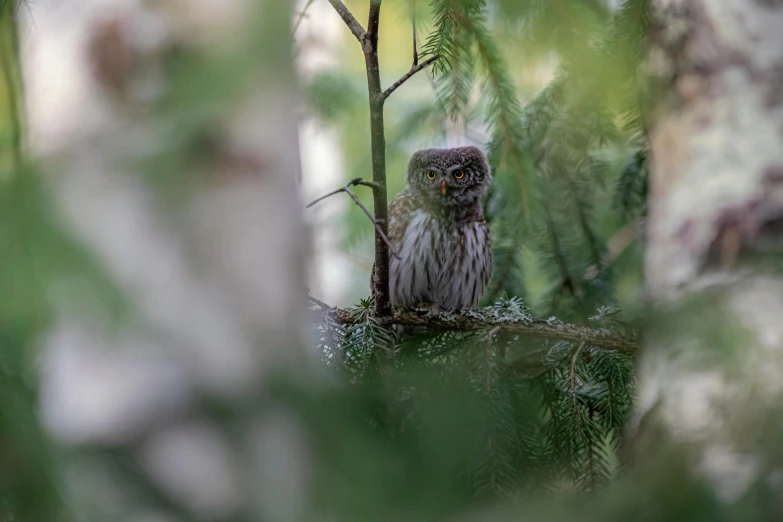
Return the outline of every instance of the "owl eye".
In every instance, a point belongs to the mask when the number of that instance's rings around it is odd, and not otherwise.
[[[436,173],[433,171],[428,171],[427,170],[426,175],[429,180],[434,180],[436,176]]]
[[[463,178],[465,174],[463,170],[459,170],[454,173],[454,178],[458,180]]]

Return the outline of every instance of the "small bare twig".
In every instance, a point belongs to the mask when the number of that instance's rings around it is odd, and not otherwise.
[[[352,180],[352,184],[366,186],[372,188],[378,188],[379,186],[378,184],[370,181],[366,181],[360,178],[355,178],[357,179]]]
[[[329,197],[342,192],[347,193],[371,221],[394,257],[398,259],[401,259],[388,238],[379,225],[380,221],[375,218],[361,202],[353,191],[348,187],[360,185],[376,188],[377,184],[365,181],[360,178],[355,178],[347,183],[342,187],[319,198],[308,204],[305,208],[310,208],[319,202]]]
[[[374,225],[376,229],[388,247],[390,251],[397,259],[401,259],[401,258],[392,245],[390,241],[379,225],[379,220],[373,217],[373,216],[360,201],[356,195],[349,188],[345,187],[345,191],[354,201],[371,221]]]
[[[345,188],[343,187],[332,192],[328,193],[323,196],[320,197],[308,204],[305,208],[309,208],[313,206],[323,200],[327,198],[342,192],[345,192]]]
[[[330,310],[330,309],[329,305],[318,299],[308,295],[308,299],[320,309],[321,311],[326,312]]]
[[[307,205],[306,208],[309,208],[313,206],[324,199],[342,192],[350,192],[350,189],[347,187],[359,185],[371,187],[373,188],[377,186],[375,183],[366,181],[361,178],[354,178],[347,183],[342,187],[325,195],[318,198]],[[359,203],[360,207],[362,205]]]
[[[384,100],[390,96],[393,92],[414,75],[418,72],[427,67],[439,59],[439,56],[434,56],[418,64],[413,65],[409,71],[381,94],[381,99]]]
[[[308,0],[308,1],[299,14],[292,31],[292,35],[296,33],[301,23],[305,17],[309,8],[313,4],[315,0]]]
[[[366,34],[365,30],[358,21],[348,9],[341,0],[329,0],[330,3],[340,16],[362,46],[364,49]]]
[[[417,66],[419,58],[418,53],[417,42],[416,19],[416,5],[415,0],[413,2],[412,22],[413,34],[413,66]]]

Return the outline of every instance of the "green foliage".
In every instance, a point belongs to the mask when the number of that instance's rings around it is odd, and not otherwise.
[[[407,333],[396,345],[391,371],[382,371],[389,360],[372,348],[378,341],[389,342],[388,333],[367,315],[372,303],[366,302],[352,311],[357,323],[343,327],[329,320],[317,326],[319,345],[327,364],[361,395],[378,397],[393,415],[375,413],[366,420],[382,430],[375,433],[382,440],[392,441],[439,429],[439,424],[463,426],[458,436],[470,447],[470,458],[461,458],[455,472],[474,498],[515,497],[520,494],[556,490],[594,490],[617,474],[616,450],[631,403],[633,358],[629,355],[574,343],[533,340],[520,341],[517,335],[492,330],[492,324],[534,320],[520,299],[503,299],[491,306],[470,314],[489,323],[487,331],[475,332],[448,331]],[[603,308],[589,321],[599,328],[624,328],[618,309]],[[441,391],[458,387],[461,407],[454,409],[454,397],[442,397]],[[414,460],[413,448],[399,448],[401,458]]]
[[[647,153],[643,150],[638,150],[631,161],[622,171],[617,182],[614,198],[614,204],[623,211],[626,216],[630,217],[636,214],[644,213],[646,199],[647,195],[648,175],[648,170]]]

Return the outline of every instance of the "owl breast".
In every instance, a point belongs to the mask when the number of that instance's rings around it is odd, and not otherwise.
[[[489,282],[491,274],[491,253],[489,232],[485,221],[473,221],[458,225],[442,222],[422,208],[412,212],[408,224],[402,237],[395,246],[400,258],[391,257],[390,274],[390,290],[392,305],[399,306],[427,303],[434,304],[447,311],[476,308]]]

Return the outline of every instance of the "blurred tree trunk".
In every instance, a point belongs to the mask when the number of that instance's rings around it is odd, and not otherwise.
[[[70,450],[64,474],[65,498],[79,520],[285,520],[297,518],[306,469],[297,425],[283,410],[269,413],[260,406],[274,370],[303,361],[304,265],[308,240],[299,218],[296,101],[290,42],[292,2],[280,0],[218,0],[141,2],[68,0],[36,4],[24,34],[24,64],[32,150],[45,169],[44,180],[63,233],[85,249],[93,268],[88,278],[60,278],[49,287],[54,311],[43,340],[40,410],[44,423],[56,441]]]
[[[632,453],[638,469],[651,473],[671,471],[669,456],[698,477],[707,479],[719,497],[731,502],[760,487],[775,492],[775,509],[780,510],[783,412],[783,184],[783,2],[719,0],[657,1],[647,63],[652,80],[650,217],[646,261],[647,290],[653,312],[646,331],[646,347],[639,366],[638,414],[632,424]]]

